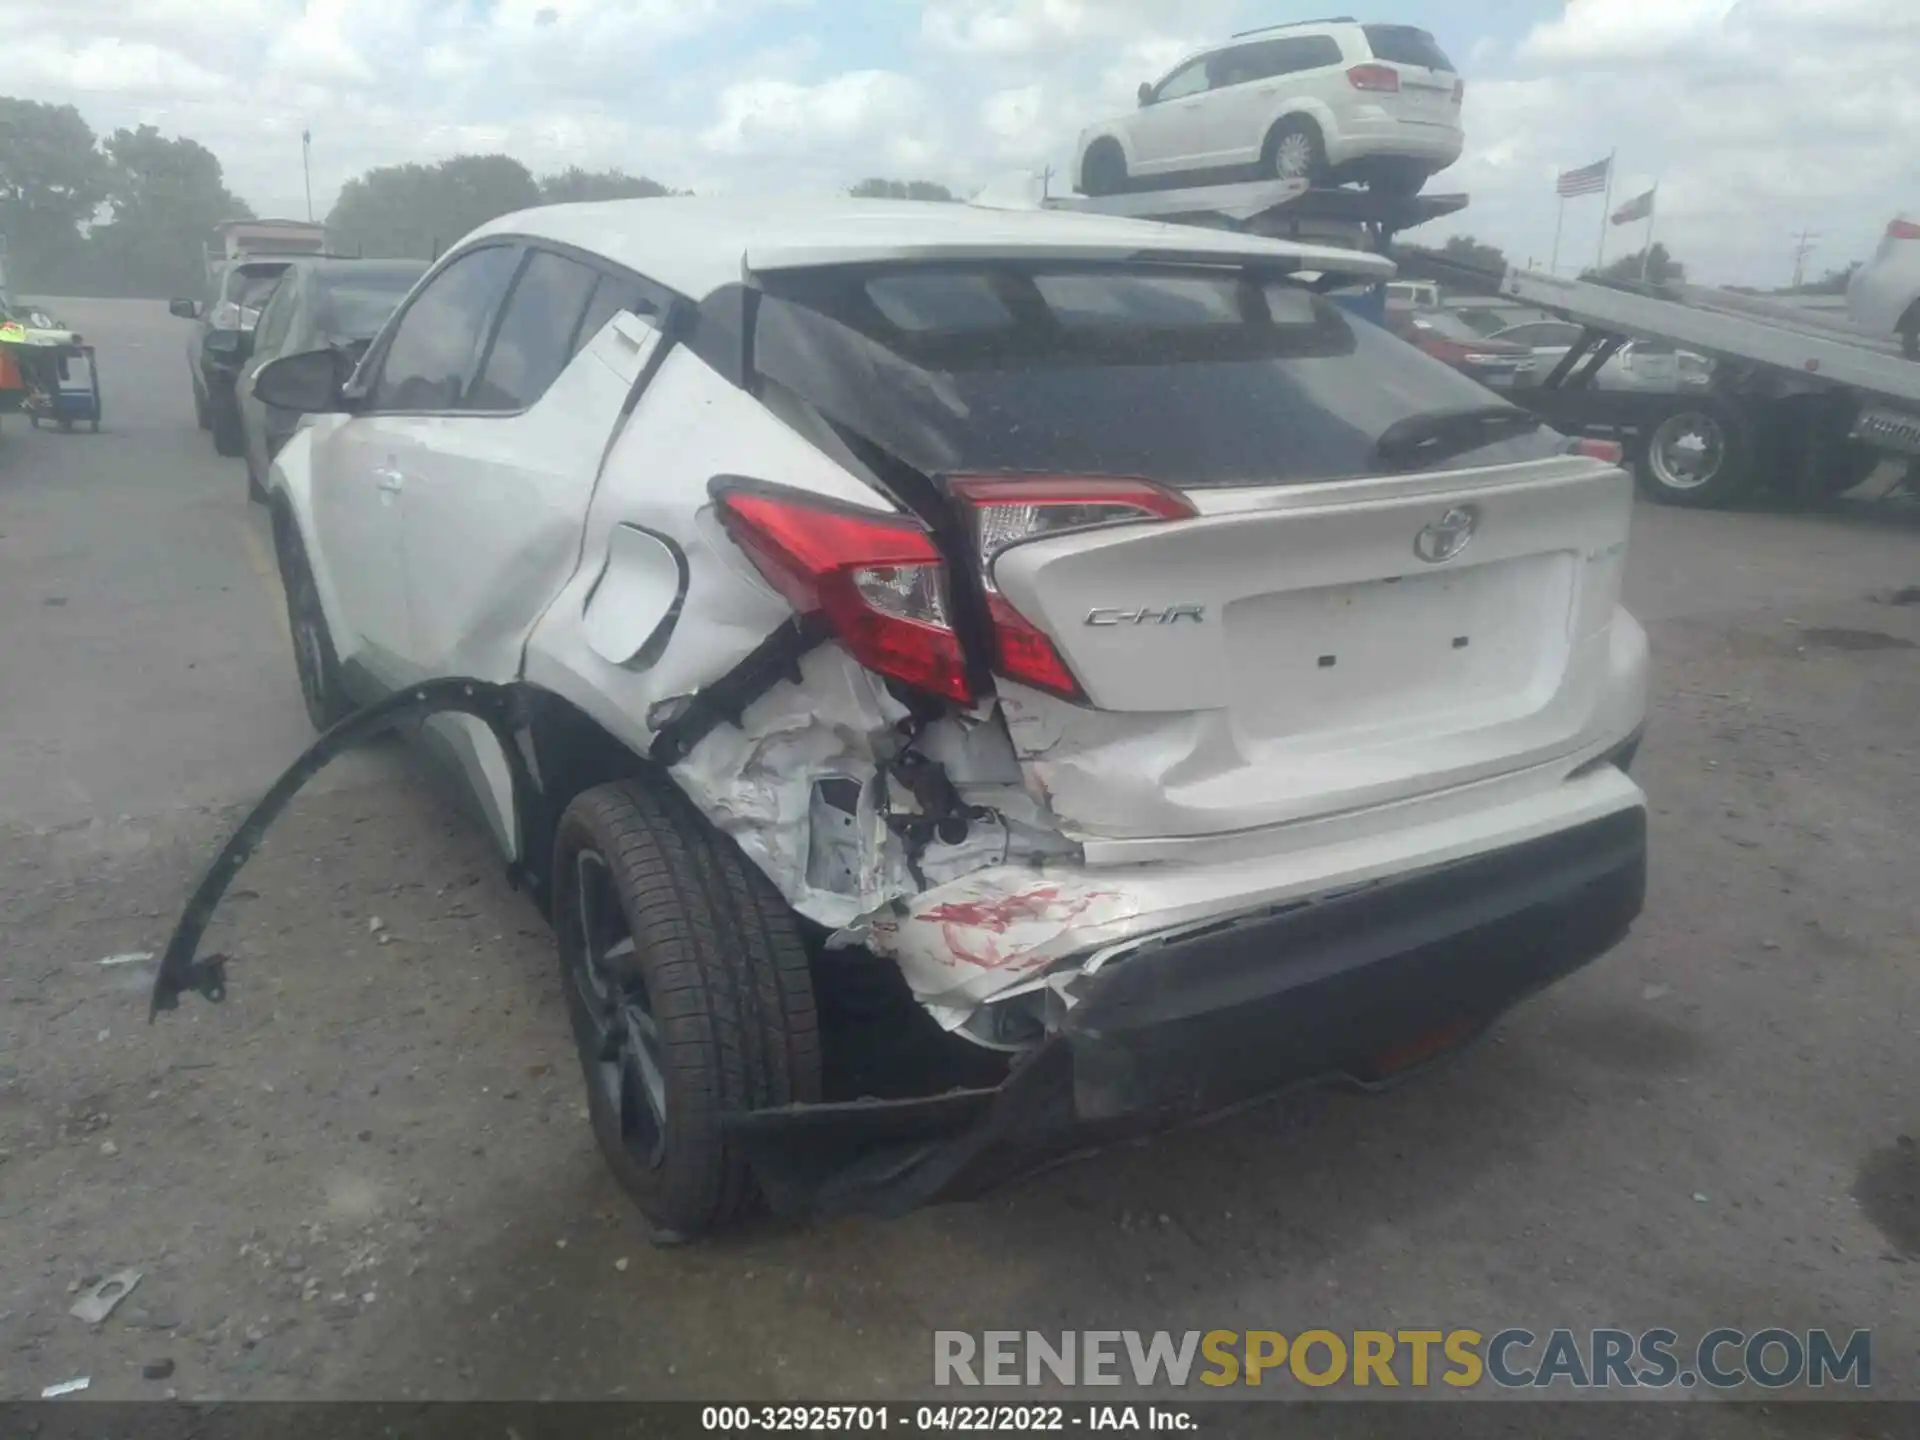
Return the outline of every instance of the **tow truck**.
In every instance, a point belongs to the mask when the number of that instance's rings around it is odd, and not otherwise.
[[[1896,342],[1794,306],[1707,286],[1609,283],[1568,279],[1514,266],[1495,272],[1395,245],[1400,233],[1467,208],[1465,194],[1385,196],[1357,189],[1314,188],[1301,181],[1259,181],[1140,191],[1098,197],[1049,195],[1042,178],[1015,177],[983,192],[976,205],[1071,210],[1225,228],[1375,251],[1394,259],[1403,276],[1436,282],[1449,294],[1505,298],[1578,324],[1582,337],[1538,384],[1509,396],[1560,429],[1621,438],[1643,493],[1662,504],[1722,508],[1764,489],[1785,503],[1816,504],[1885,474],[1877,493],[1920,493],[1920,364],[1902,357]],[[1603,364],[1631,339],[1660,340],[1713,361],[1710,381],[1674,394],[1600,390],[1591,383]],[[1384,284],[1367,295],[1337,297],[1374,319],[1384,317]]]

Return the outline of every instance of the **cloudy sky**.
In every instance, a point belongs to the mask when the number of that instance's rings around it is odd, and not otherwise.
[[[77,105],[97,131],[143,121],[200,139],[224,160],[230,185],[263,214],[304,214],[299,134],[313,129],[315,210],[324,214],[341,182],[372,165],[487,149],[514,153],[534,169],[616,166],[698,191],[825,192],[871,174],[939,180],[964,191],[1011,169],[1066,168],[1080,126],[1129,106],[1133,89],[1191,48],[1241,28],[1325,13],[1327,0],[0,0],[6,54],[0,92]],[[1908,0],[1384,0],[1363,14],[1430,28],[1467,76],[1467,156],[1430,188],[1467,191],[1472,206],[1431,238],[1466,230],[1544,263],[1554,238],[1554,172],[1618,151],[1617,200],[1659,181],[1661,235],[1704,279],[1784,284],[1799,231],[1817,232],[1812,270],[1867,254],[1892,214],[1920,209],[1920,29]],[[1598,242],[1600,199],[1568,204],[1563,265],[1587,259]],[[1615,249],[1639,244],[1635,226],[1607,237]]]

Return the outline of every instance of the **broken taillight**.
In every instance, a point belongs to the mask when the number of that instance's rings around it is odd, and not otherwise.
[[[923,525],[908,517],[861,510],[795,492],[736,487],[716,494],[720,522],[758,569],[801,615],[822,617],[848,652],[865,667],[920,689],[964,703],[973,698],[961,645],[952,627],[946,568],[934,540]]]
[[[1084,698],[1081,688],[1051,639],[1014,607],[993,582],[993,564],[1012,545],[1073,531],[1119,524],[1192,517],[1196,512],[1185,496],[1143,480],[1102,477],[962,477],[951,482],[951,489],[971,510],[977,547],[976,558],[993,624],[995,650],[993,669],[1002,676],[1077,702]]]

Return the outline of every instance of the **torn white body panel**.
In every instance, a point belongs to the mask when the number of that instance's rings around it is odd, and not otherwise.
[[[913,897],[904,910],[874,919],[865,932],[869,947],[896,960],[920,1004],[949,1030],[969,1024],[983,1004],[1028,988],[1058,962],[1080,956],[1097,963],[1113,947],[1193,923],[1262,909],[1492,852],[1645,804],[1634,781],[1610,766],[1537,793],[1498,799],[1465,813],[1447,812],[1416,824],[1399,815],[1379,815],[1371,827],[1355,827],[1281,856],[1259,846],[1248,856],[1199,865],[1148,864],[1097,871],[1060,864],[987,868]]]
[[[888,830],[873,801],[881,758],[876,752],[907,712],[871,674],[836,647],[825,646],[803,657],[801,685],[781,685],[746,708],[739,727],[724,724],[713,731],[670,773],[710,821],[734,839],[803,915],[836,930],[917,889],[902,842]],[[858,788],[844,838],[835,836],[816,814],[821,784],[838,780]],[[832,856],[813,854],[816,844],[832,847]]]

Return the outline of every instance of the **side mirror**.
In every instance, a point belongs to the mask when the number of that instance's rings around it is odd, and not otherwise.
[[[253,379],[254,396],[268,406],[303,414],[337,413],[348,408],[342,392],[343,382],[336,352],[329,348],[281,356],[261,367]]]
[[[193,319],[199,318],[200,312],[200,303],[191,299],[175,298],[169,301],[168,308],[170,315],[180,318]]]
[[[1149,82],[1142,81],[1138,88],[1137,94],[1138,104],[1142,107],[1148,106],[1153,102],[1154,94],[1154,86]]]

